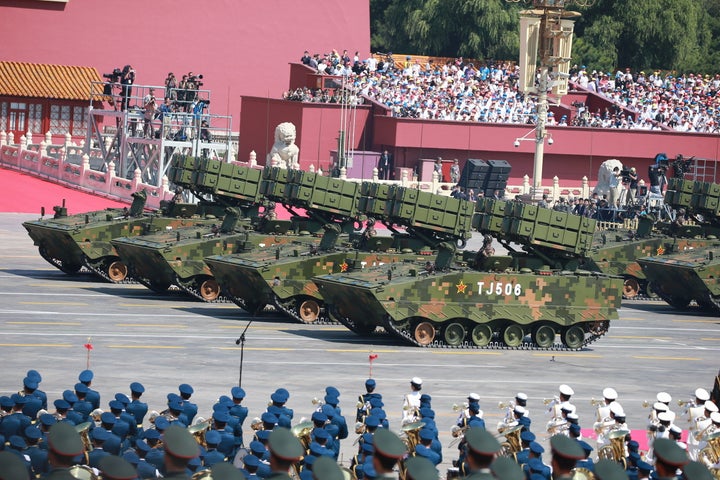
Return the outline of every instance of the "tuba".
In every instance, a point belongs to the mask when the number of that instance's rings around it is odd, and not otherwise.
[[[581,467],[577,467],[571,470],[571,476],[572,480],[595,480],[595,476],[593,472],[586,468]]]
[[[71,476],[79,480],[98,480],[99,477],[94,472],[92,468],[86,465],[75,465],[68,470]]]
[[[307,421],[298,424],[291,428],[291,432],[302,444],[304,449],[307,451],[311,442],[311,433],[314,427],[314,423],[311,421]]]
[[[409,454],[411,455],[415,452],[415,448],[420,442],[419,430],[426,425],[424,422],[414,422],[405,425],[402,427],[403,435],[403,440],[408,448]]]
[[[207,443],[205,437],[206,433],[210,428],[210,421],[202,421],[195,424],[187,428],[188,432],[192,435],[198,444],[207,450]]]
[[[504,437],[505,441],[501,442],[501,450],[498,456],[506,456],[515,458],[516,454],[522,450],[520,434],[522,429],[522,425],[517,425],[507,429],[502,432],[502,437]]]
[[[698,460],[705,464],[708,468],[712,468],[712,466],[720,462],[720,431],[708,435],[704,438],[708,444],[698,454]]]
[[[89,432],[92,422],[85,422],[75,426],[76,432],[80,435],[83,445],[86,454],[93,450],[92,444],[89,438]]]
[[[627,461],[625,455],[625,438],[630,432],[627,430],[620,429],[609,432],[608,437],[611,444],[601,447],[598,451],[598,459],[606,459],[614,461],[620,464],[625,470],[627,467]]]

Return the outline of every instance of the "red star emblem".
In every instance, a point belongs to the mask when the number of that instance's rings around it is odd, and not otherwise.
[[[657,248],[657,255],[659,256],[664,254],[665,250],[663,246],[661,246]]]
[[[346,272],[348,268],[348,264],[346,262],[342,262],[344,263],[340,264],[340,272]]]
[[[468,285],[464,284],[464,283],[461,279],[460,283],[455,285],[457,289],[457,292],[455,293],[462,293],[464,294]]]

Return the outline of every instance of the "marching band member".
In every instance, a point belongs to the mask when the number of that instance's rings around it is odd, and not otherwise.
[[[574,390],[566,384],[559,385],[559,395],[548,401],[547,400],[544,402],[548,405],[546,414],[548,415],[553,419],[561,418],[560,405],[569,401],[571,397],[574,393]]]
[[[402,419],[401,424],[402,426],[418,421],[419,417],[420,401],[422,385],[422,379],[418,377],[413,377],[410,382],[411,392],[407,394],[403,397]]]
[[[610,417],[610,409],[609,405],[614,402],[617,402],[618,395],[615,389],[609,387],[604,389],[603,390],[603,394],[604,404],[598,405],[597,412],[597,422],[602,422],[606,419]]]
[[[699,440],[696,436],[699,432],[697,428],[697,422],[706,418],[705,403],[709,400],[710,396],[706,389],[701,388],[695,389],[695,398],[685,405],[686,409],[684,413],[689,424],[688,428],[689,432],[687,439],[688,453],[691,460],[697,460]]]
[[[469,418],[470,414],[469,409],[469,405],[473,403],[477,403],[479,405],[480,396],[476,393],[470,393],[467,398],[467,402],[464,405],[464,409],[461,410],[457,420],[456,419],[456,424],[460,424],[464,418]],[[482,418],[484,414],[481,409],[479,416]]]

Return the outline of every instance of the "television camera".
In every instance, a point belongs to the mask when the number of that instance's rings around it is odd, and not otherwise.
[[[103,75],[102,76],[112,83],[118,83],[120,80],[122,74],[122,70],[120,68],[116,68],[111,72],[113,73],[103,73]]]

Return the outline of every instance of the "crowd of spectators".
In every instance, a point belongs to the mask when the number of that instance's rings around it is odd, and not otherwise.
[[[321,73],[346,77],[346,84],[355,94],[370,98],[388,107],[394,116],[425,119],[525,124],[536,124],[536,100],[518,91],[519,66],[506,62],[500,62],[477,65],[467,62],[461,57],[443,64],[428,62],[423,64],[407,56],[404,62],[396,62],[389,53],[380,61],[374,56],[361,60],[357,52],[351,58],[345,50],[342,55],[334,50],[324,55],[305,53],[300,61]],[[604,96],[612,102],[610,107],[592,111],[582,104],[576,105],[576,114],[569,118],[565,114],[556,119],[554,112],[548,112],[548,125],[653,130],[717,133],[720,115],[717,93],[720,88],[720,74],[714,76],[690,74],[678,76],[656,72],[646,76],[644,72],[618,71],[614,74],[594,71],[588,73],[588,68],[573,66],[570,79],[572,84]],[[307,89],[307,91],[286,93],[285,98],[300,101],[331,102],[334,96],[325,91]]]

